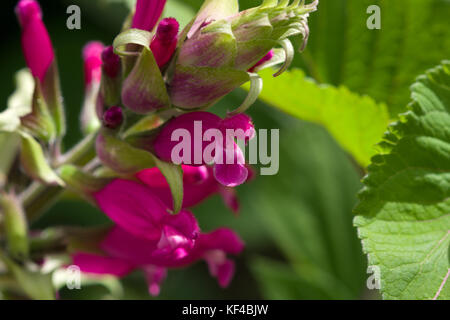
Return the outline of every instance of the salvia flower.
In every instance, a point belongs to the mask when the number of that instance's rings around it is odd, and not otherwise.
[[[39,78],[40,81],[43,82],[47,72],[54,59],[54,52],[50,38],[46,28],[42,20],[42,13],[39,4],[33,0],[22,0],[18,2],[15,10],[22,28],[22,47],[25,60],[33,76]]]
[[[152,31],[156,25],[163,11],[164,7],[166,3],[166,0],[137,0],[136,5],[135,12],[133,18],[131,27],[147,31]]]
[[[94,195],[98,205],[117,225],[111,229],[98,246],[103,254],[94,254],[86,252],[78,252],[73,255],[73,263],[79,266],[82,271],[95,274],[110,274],[118,276],[123,276],[136,269],[140,269],[145,272],[149,287],[149,292],[153,295],[157,295],[160,290],[160,283],[166,276],[166,269],[187,266],[202,259],[208,263],[211,274],[218,279],[219,284],[224,287],[228,285],[234,273],[234,263],[225,255],[230,254],[239,254],[243,248],[243,244],[239,237],[232,231],[228,229],[219,229],[207,234],[201,233],[195,218],[189,211],[183,210],[177,215],[168,214],[167,207],[153,193],[151,189],[137,182],[120,179],[116,179]]]
[[[179,116],[167,122],[152,141],[152,145],[147,147],[151,150],[154,150],[155,154],[162,160],[172,162],[179,164],[194,165],[203,165],[214,164],[214,175],[219,182],[225,186],[232,187],[242,184],[247,180],[248,172],[243,155],[242,151],[236,143],[235,138],[242,140],[247,140],[254,137],[254,129],[251,120],[248,116],[242,115],[233,116],[223,120],[215,114],[207,112],[191,112]]]

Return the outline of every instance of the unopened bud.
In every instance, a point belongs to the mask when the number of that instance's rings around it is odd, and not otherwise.
[[[104,126],[110,129],[115,129],[119,127],[122,124],[123,120],[123,113],[121,108],[116,106],[114,106],[105,111],[105,112],[103,116],[103,122]]]

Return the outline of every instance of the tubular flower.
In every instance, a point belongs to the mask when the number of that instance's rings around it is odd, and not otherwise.
[[[235,141],[236,137],[241,140],[247,140],[254,136],[254,129],[250,117],[243,115],[239,115],[223,120],[214,114],[207,112],[192,112],[177,117],[167,122],[152,142],[152,146],[149,146],[160,159],[180,164],[195,165],[206,165],[214,162],[214,175],[219,182],[225,186],[232,187],[242,184],[247,180],[248,174],[243,153]]]
[[[151,43],[150,48],[159,67],[161,67],[168,63],[174,53],[176,49],[178,38],[179,24],[176,19],[172,18],[164,18],[159,24],[157,29],[156,34]]]
[[[135,12],[133,18],[131,27],[151,32],[154,28],[159,20],[167,0],[137,0],[136,5]]]
[[[43,82],[49,68],[54,60],[54,52],[50,38],[46,28],[42,20],[42,13],[39,4],[33,0],[21,0],[17,5],[15,10],[22,28],[22,47],[26,63],[30,70],[33,76],[39,78],[40,81]]]
[[[243,248],[243,243],[235,233],[227,229],[219,229],[207,234],[201,233],[195,218],[189,211],[183,210],[177,215],[171,215],[167,212],[167,208],[153,193],[151,189],[139,183],[131,181],[116,179],[94,195],[98,205],[117,225],[111,229],[100,243],[99,248],[103,254],[94,254],[86,252],[77,252],[73,254],[73,263],[79,266],[82,271],[95,274],[110,274],[118,276],[123,276],[136,269],[141,269],[145,272],[149,287],[149,291],[153,296],[159,293],[160,282],[165,278],[167,269],[187,266],[199,260],[203,259],[208,263],[211,274],[217,278],[221,286],[228,286],[234,272],[234,263],[225,256],[229,254],[239,254]]]

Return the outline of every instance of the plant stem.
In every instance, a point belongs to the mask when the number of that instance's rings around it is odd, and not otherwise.
[[[24,190],[20,196],[28,219],[31,221],[35,220],[58,199],[65,190],[58,186],[49,186],[35,181],[25,190]],[[95,152],[94,148],[95,144],[96,133],[92,133],[86,137],[70,150],[55,161],[54,168],[56,170],[63,165],[69,164],[80,165],[84,165],[90,161],[95,157]]]

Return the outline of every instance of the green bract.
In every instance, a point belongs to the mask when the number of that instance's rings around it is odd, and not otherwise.
[[[309,13],[316,10],[317,0],[307,5],[302,1],[265,1],[258,7],[239,12],[238,0],[206,0],[196,17],[188,24],[179,37],[178,48],[169,66],[160,72],[149,46],[153,33],[136,29],[128,29],[121,33],[114,41],[115,52],[123,57],[126,68],[124,84],[122,91],[122,101],[130,109],[137,113],[144,114],[166,107],[172,106],[181,109],[206,109],[224,96],[250,80],[253,88],[250,95],[238,109],[240,113],[246,110],[256,99],[262,87],[261,81],[248,71],[274,48],[274,59],[257,67],[257,71],[275,64],[284,64],[275,76],[280,74],[288,68],[293,59],[294,51],[288,37],[301,35],[305,46],[309,32],[307,21]],[[134,63],[134,68],[129,66]]]

